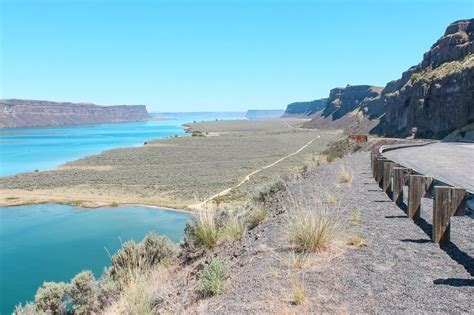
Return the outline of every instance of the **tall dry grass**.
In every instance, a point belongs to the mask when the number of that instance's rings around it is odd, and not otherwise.
[[[342,207],[339,202],[331,203],[327,203],[327,188],[319,187],[314,191],[306,191],[299,185],[293,185],[286,190],[285,196],[281,201],[288,215],[288,235],[291,242],[295,247],[301,251],[308,253],[317,253],[326,250],[332,245],[341,240],[347,226],[348,216],[346,209]]]
[[[353,174],[351,170],[350,170],[344,165],[340,168],[339,172],[339,176],[340,182],[345,183],[352,183],[353,178]]]

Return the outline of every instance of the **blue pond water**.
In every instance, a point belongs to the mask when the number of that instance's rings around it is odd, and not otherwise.
[[[97,277],[110,262],[106,249],[112,254],[120,247],[122,242],[132,239],[139,241],[151,230],[166,235],[176,242],[182,238],[185,223],[189,218],[189,214],[141,207],[105,208],[86,210],[65,205],[36,205],[6,208],[0,208],[0,314],[9,314],[17,303],[33,299],[36,289],[45,281],[68,281],[81,270],[92,270]],[[42,170],[53,168],[65,162],[118,147],[138,146],[149,140],[184,134],[182,123],[220,119],[244,119],[244,113],[164,113],[157,116],[167,116],[169,120],[60,127],[6,129],[0,130],[0,176],[6,176],[37,169]]]
[[[112,254],[120,248],[121,243],[132,239],[140,242],[149,231],[165,235],[175,242],[179,242],[182,238],[185,225],[190,218],[188,213],[133,206],[129,207],[85,209],[64,205],[47,204],[43,205],[0,208],[0,314],[9,314],[17,303],[33,299],[35,291],[45,281],[68,281],[81,270],[92,270],[96,276],[100,276],[104,267],[110,265],[110,259],[107,250]]]

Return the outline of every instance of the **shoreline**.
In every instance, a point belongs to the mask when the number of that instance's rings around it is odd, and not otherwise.
[[[0,207],[53,203],[74,205],[85,208],[112,207],[123,205],[138,205],[194,213],[198,210],[193,205],[232,187],[229,193],[215,198],[214,202],[222,204],[239,203],[251,193],[276,176],[299,173],[303,165],[314,163],[326,146],[342,137],[341,133],[332,131],[296,128],[301,120],[287,119],[254,121],[248,120],[224,120],[199,123],[186,123],[181,125],[187,135],[176,137],[168,137],[151,140],[145,145],[112,149],[62,164],[53,169],[37,172],[23,173],[6,177],[0,177]],[[189,127],[210,136],[189,137]],[[251,173],[254,180],[237,185]],[[307,143],[308,149],[299,152]],[[318,135],[322,136],[312,143]]]

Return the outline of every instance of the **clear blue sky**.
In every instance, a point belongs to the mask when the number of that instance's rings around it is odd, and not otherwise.
[[[388,81],[399,78],[403,71],[421,61],[422,55],[444,32],[447,25],[455,20],[474,17],[474,0],[336,1],[261,0],[222,1],[176,1],[48,0],[1,0],[1,98],[20,98],[65,101],[87,101],[102,104],[146,104],[150,111],[195,111],[218,110],[224,111],[272,108],[284,108],[289,102],[324,98],[332,87],[360,84],[385,85]]]

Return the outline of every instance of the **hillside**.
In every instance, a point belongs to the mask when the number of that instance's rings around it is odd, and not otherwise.
[[[366,85],[357,85],[353,86],[349,85],[344,88],[335,88],[330,91],[326,106],[320,114],[315,116],[312,120],[305,124],[306,127],[328,127],[343,128],[349,131],[367,132],[376,125],[376,121],[370,119],[376,115],[375,113],[380,111],[380,94],[383,88]]]
[[[399,80],[389,82],[383,90],[384,108],[385,115],[378,126],[373,132],[379,133],[389,136],[406,136],[410,134],[412,126],[418,128],[418,136],[429,138],[442,138],[455,129],[461,128],[474,121],[474,19],[454,22],[448,27],[444,35],[424,55],[422,62],[404,72]]]
[[[89,103],[76,103],[41,101],[31,100],[5,99],[0,101],[0,128],[33,127],[41,126],[70,125],[100,123],[135,121],[146,120],[149,116],[145,105],[134,105],[100,106]]]
[[[295,102],[288,105],[284,113],[284,117],[299,116],[311,116],[315,114],[319,111],[325,108],[327,102],[327,98],[322,98],[324,99],[319,99],[311,101],[305,102]]]
[[[456,21],[448,26],[444,35],[425,53],[421,62],[405,71],[400,79],[389,82],[383,89],[369,86],[350,86],[331,90],[326,107],[322,113],[314,117],[306,126],[311,127],[329,127],[345,128],[350,132],[366,132],[393,137],[405,137],[410,135],[413,127],[417,128],[417,137],[432,138],[442,138],[454,131],[474,122],[474,19]]]

